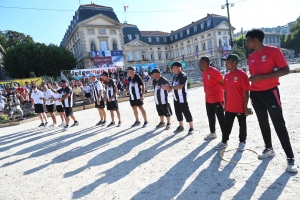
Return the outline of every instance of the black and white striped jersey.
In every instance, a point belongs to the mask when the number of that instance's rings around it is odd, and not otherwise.
[[[169,84],[169,82],[165,77],[161,76],[159,80],[154,79],[152,83],[153,84],[154,92],[154,99],[156,104],[159,105],[167,104],[168,102],[168,91],[163,89],[161,86],[167,84]]]
[[[187,103],[188,101],[187,83],[187,75],[183,72],[181,71],[178,75],[174,75],[172,83],[172,86],[177,86],[181,84],[185,84],[184,85],[182,89],[172,89],[173,96],[175,101],[177,101],[181,103]]]
[[[101,102],[102,99],[102,95],[101,97],[99,97],[99,95],[100,90],[104,91],[103,90],[103,87],[101,82],[97,79],[94,79],[96,80],[92,83],[92,87],[93,97],[95,102],[99,100],[97,99],[101,98],[100,99]]]
[[[56,91],[61,94],[62,98],[65,94],[70,94],[68,98],[64,99],[62,102],[63,107],[73,107],[73,93],[72,88],[71,88],[68,86],[64,87],[66,88],[62,88]]]
[[[113,80],[111,79],[109,79],[107,84],[106,85],[106,89],[107,99],[111,98],[113,95],[114,94],[116,85],[115,84]],[[117,99],[116,95],[113,99],[112,97],[112,101],[116,101]]]
[[[138,74],[135,74],[133,78],[133,80],[129,75],[128,80],[128,85],[130,96],[130,100],[137,100],[141,99],[141,95],[142,85],[144,84],[142,79],[141,78]]]

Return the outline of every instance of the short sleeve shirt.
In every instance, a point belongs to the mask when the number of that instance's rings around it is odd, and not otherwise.
[[[173,96],[175,101],[177,101],[181,103],[187,103],[188,101],[187,84],[187,75],[183,72],[182,71],[177,75],[178,76],[174,75],[172,83],[172,86],[177,86],[183,84],[183,85],[182,89],[172,89]]]
[[[44,96],[43,92],[39,91],[41,90],[37,90],[35,93],[34,90],[31,94],[31,98],[34,100],[34,104],[43,104],[43,100],[39,99],[42,98],[44,98]]]
[[[223,87],[219,81],[222,80],[223,80],[223,76],[220,71],[212,67],[209,67],[208,69],[202,72],[202,79],[204,86],[205,98],[207,103],[215,103],[224,101],[224,98]]]
[[[154,98],[156,105],[160,105],[167,104],[168,102],[168,91],[163,89],[162,86],[168,84],[168,85],[170,84],[168,80],[165,77],[161,76],[159,80],[154,79],[152,83],[154,90]]]
[[[62,95],[60,96],[64,96],[66,94],[71,94],[67,97],[69,98],[64,99],[62,102],[63,107],[72,107],[73,105],[73,95],[72,97],[73,92],[71,88],[68,86],[64,87],[66,88],[62,88],[56,91]]]
[[[133,79],[130,77],[128,77],[128,86],[130,94],[130,100],[139,100],[141,97],[141,88],[143,84],[144,84],[142,79],[141,78],[138,74],[135,74],[133,78]]]
[[[48,99],[52,97],[53,95],[52,91],[49,89],[47,89],[44,93],[44,98]],[[45,101],[46,105],[50,105],[54,104],[54,102],[52,99],[50,100]]]

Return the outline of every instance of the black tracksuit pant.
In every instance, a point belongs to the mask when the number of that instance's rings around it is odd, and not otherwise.
[[[218,121],[222,132],[223,134],[224,120],[224,111],[223,106],[220,102],[216,103],[210,103],[206,102],[206,108],[209,124],[210,131],[211,133],[215,133],[216,126],[215,128],[216,120],[216,115],[218,119]]]
[[[279,91],[277,87],[263,91],[250,91],[250,99],[252,100],[252,104],[257,116],[259,124],[265,145],[266,148],[272,148],[271,131],[268,116],[268,112],[269,114],[279,139],[287,157],[288,158],[294,158],[294,156],[290,142],[289,136],[287,130],[283,116],[281,104]]]
[[[246,118],[245,114],[243,113],[234,113],[225,111],[224,126],[224,130],[222,136],[222,142],[225,143],[229,140],[229,136],[231,133],[235,117],[237,117],[239,124],[239,138],[240,142],[246,142],[247,133]]]

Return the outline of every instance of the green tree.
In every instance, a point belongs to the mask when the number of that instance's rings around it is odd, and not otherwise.
[[[286,37],[285,37],[283,42],[281,42],[281,47],[295,50],[295,53],[298,54],[300,53],[300,17],[298,17],[295,23],[291,26],[290,31],[291,33]]]
[[[0,43],[5,49],[16,46],[19,43],[34,43],[34,42],[31,36],[27,35],[24,34],[19,32],[10,30],[5,30],[7,31],[0,32]]]
[[[26,78],[30,77],[30,72],[34,72],[37,77],[44,76],[56,76],[60,74],[60,70],[68,70],[73,69],[76,65],[76,60],[71,52],[67,50],[63,47],[59,47],[56,45],[50,44],[48,46],[42,43],[20,43],[13,47],[7,49],[3,57],[4,68],[7,74],[8,75],[13,78]]]

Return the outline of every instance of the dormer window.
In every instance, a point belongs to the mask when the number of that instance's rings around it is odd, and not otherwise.
[[[178,37],[177,33],[175,36],[175,39],[179,38]]]
[[[159,37],[156,37],[156,42],[159,42]]]
[[[165,37],[163,37],[163,41],[166,42],[167,42],[167,38]]]
[[[180,35],[181,39],[183,36],[183,32],[181,32]]]
[[[152,41],[151,37],[148,37],[148,42],[152,42]]]
[[[204,27],[204,23],[201,23],[201,29],[205,28]]]
[[[190,30],[187,30],[187,35],[191,34],[190,33]]]
[[[210,27],[211,25],[211,20],[207,21],[207,26]]]
[[[170,40],[173,41],[173,36],[172,37],[171,35]]]
[[[135,38],[138,39],[139,39],[139,35],[137,34],[135,34]]]
[[[132,41],[130,40],[132,40],[132,35],[130,33],[128,36],[128,40]]]
[[[197,26],[194,27],[194,32],[198,31],[197,30]]]

